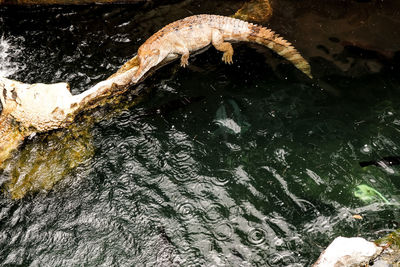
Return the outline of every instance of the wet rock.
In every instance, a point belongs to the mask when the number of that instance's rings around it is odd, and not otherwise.
[[[15,150],[22,142],[28,134],[28,133],[21,131],[11,117],[5,116],[0,116],[0,170],[3,162],[8,158],[9,158],[13,150]]]
[[[0,78],[0,99],[2,106],[2,111],[0,117],[0,168],[4,161],[8,159],[13,151],[20,145],[25,138],[34,133],[43,132],[60,128],[65,127],[71,124],[78,113],[91,109],[101,104],[108,97],[117,95],[129,89],[132,85],[131,79],[137,69],[137,65],[133,64],[134,60],[130,60],[124,66],[108,79],[97,84],[81,94],[77,95],[71,95],[68,83],[46,84],[40,83],[32,84],[28,84],[1,77]]]
[[[27,129],[31,127],[38,131],[44,131],[59,128],[68,115],[75,109],[71,106],[73,103],[73,98],[69,90],[68,83],[46,84],[39,83],[33,84],[27,84],[5,78],[0,78],[0,100],[3,106],[3,113],[12,117],[21,124],[22,127]]]
[[[4,185],[5,191],[14,199],[20,199],[29,193],[42,191],[47,192],[70,171],[90,159],[93,154],[89,123],[95,121],[96,116],[91,116],[90,111],[109,102],[113,103],[117,110],[134,105],[142,98],[137,96],[143,91],[137,87],[130,93],[138,99],[127,101],[122,104],[118,101],[118,97],[133,86],[132,79],[138,68],[138,63],[135,57],[128,61],[115,73],[107,79],[78,95],[71,95],[68,83],[46,84],[27,84],[9,79],[0,77],[0,98],[3,108],[0,117],[0,169],[3,169],[10,178]],[[44,132],[65,127],[69,127],[67,131],[53,131],[46,135],[41,135],[42,141],[29,143],[19,155],[11,157],[12,153],[30,136],[34,137],[37,133]],[[174,54],[162,62],[154,69],[158,68],[177,58]],[[76,123],[76,114],[82,114],[85,122],[83,127],[81,123]],[[142,75],[141,81],[151,74],[153,69]],[[99,117],[105,119],[107,115]]]
[[[348,266],[362,266],[366,265],[377,256],[382,252],[382,248],[362,238],[358,237],[347,238],[343,237],[337,237],[320,256],[316,263],[312,266],[317,267],[331,267]]]
[[[251,22],[260,24],[264,24],[265,23],[272,17],[273,11],[271,3],[269,0],[251,0],[249,1],[244,3],[242,7],[235,13],[233,17]]]
[[[137,69],[137,65],[133,64],[131,59],[125,64],[114,74],[106,80],[98,83],[94,86],[81,94],[77,95],[71,95],[68,83],[44,84],[42,83],[28,84],[2,77],[0,77],[0,98],[3,108],[1,116],[8,116],[13,118],[24,129],[30,129],[35,132],[43,132],[64,127],[73,121],[74,116],[79,112],[99,105],[101,100],[109,96],[119,94],[127,90],[133,85],[131,80]]]
[[[376,243],[384,248],[384,249],[378,260],[379,264],[381,264],[381,266],[387,266],[383,264],[387,264],[390,266],[400,266],[400,229],[399,229],[382,238],[376,241]],[[379,266],[376,261],[373,266]]]

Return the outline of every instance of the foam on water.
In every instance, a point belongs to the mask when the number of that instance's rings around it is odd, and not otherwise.
[[[16,73],[19,68],[17,64],[11,60],[19,53],[20,50],[13,42],[10,38],[6,38],[2,35],[0,38],[0,77],[8,77]]]

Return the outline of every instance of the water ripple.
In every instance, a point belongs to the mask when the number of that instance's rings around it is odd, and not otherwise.
[[[338,79],[331,79],[341,97],[315,88],[296,79],[276,77],[268,64],[259,59],[261,52],[242,44],[235,49],[240,64],[222,66],[217,51],[211,49],[191,59],[190,69],[177,68],[180,63],[173,63],[154,74],[142,86],[154,89],[138,107],[130,108],[97,122],[93,128],[94,155],[82,165],[74,168],[48,193],[33,194],[20,201],[12,201],[0,195],[0,265],[47,266],[207,266],[309,266],[318,256],[319,250],[338,234],[363,234],[372,240],[399,227],[397,206],[377,203],[365,204],[354,198],[353,191],[358,184],[367,183],[396,201],[399,195],[398,166],[391,166],[392,172],[379,166],[359,168],[358,160],[373,160],[400,153],[399,116],[400,100],[396,62],[385,59],[391,65],[372,77],[367,74],[360,79],[343,78],[326,63],[314,61],[327,73],[333,71]],[[70,82],[74,95],[111,74],[133,55],[145,38],[167,23],[183,17],[189,12],[210,12],[222,7],[220,0],[217,8],[212,1],[193,7],[184,0],[175,5],[153,5],[138,12],[136,8],[119,6],[0,8],[0,71],[0,75],[8,75],[26,82]],[[29,176],[26,165],[47,174],[60,172],[53,164],[33,164],[39,150],[44,151],[43,162],[47,163],[48,147],[58,150],[61,138],[46,142],[39,138],[30,140],[16,154],[14,162],[27,160],[25,166],[7,169],[1,175],[1,183],[6,183],[5,173],[14,172],[21,177]],[[175,112],[141,116],[171,98],[199,95],[203,96],[201,105],[186,105]],[[347,49],[345,56],[356,63],[361,56]],[[68,142],[74,153],[81,154],[83,150]],[[225,4],[227,14],[235,9],[237,5]],[[352,214],[361,214],[365,220],[355,221]],[[59,162],[65,162],[65,156],[56,157]],[[218,108],[225,102],[225,111]],[[103,112],[94,112],[94,117]]]
[[[164,155],[165,163],[164,167],[166,172],[171,178],[176,180],[180,182],[185,182],[189,180],[193,180],[199,178],[198,171],[198,163],[193,157],[193,145],[191,140],[188,140],[188,136],[184,134],[177,131],[170,131],[169,136],[171,145],[170,152]]]
[[[220,169],[221,170],[216,170],[215,173],[216,173],[213,178],[212,181],[215,185],[220,186],[224,186],[229,183],[232,179],[233,177],[232,173],[228,170]]]
[[[233,227],[230,223],[226,222],[223,222],[219,224],[213,229],[214,236],[217,240],[222,241],[226,241],[230,239],[231,239],[233,232]]]
[[[193,204],[189,203],[182,203],[177,205],[177,211],[181,218],[182,219],[185,221],[187,221],[191,219],[195,215],[196,211],[196,209]]]
[[[263,229],[259,228],[252,228],[247,234],[248,241],[253,245],[259,246],[265,243],[267,239],[266,237],[266,233]]]
[[[226,214],[228,210],[222,204],[218,203],[211,203],[211,204],[205,207],[204,210],[204,219],[205,219],[210,222],[215,223],[220,221],[223,219],[228,217],[228,215]]]
[[[270,264],[272,266],[296,266],[298,267],[303,266],[302,264],[298,263],[298,259],[291,253],[287,252],[281,252],[279,253],[275,253],[269,256],[268,259],[268,264]]]

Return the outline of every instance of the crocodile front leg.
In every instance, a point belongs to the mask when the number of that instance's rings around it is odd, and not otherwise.
[[[221,32],[219,30],[215,29],[212,32],[212,43],[215,48],[219,51],[225,52],[224,53],[222,57],[222,61],[228,64],[232,64],[233,62],[232,58],[233,56],[233,49],[231,44],[227,42],[224,42],[223,36]]]
[[[190,52],[189,50],[184,43],[176,43],[175,45],[175,49],[176,53],[180,54],[181,56],[182,54],[181,59],[180,65],[183,67],[186,67],[188,65],[188,61]]]

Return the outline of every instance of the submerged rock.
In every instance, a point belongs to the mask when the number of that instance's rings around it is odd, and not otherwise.
[[[4,185],[5,191],[10,195],[12,199],[22,199],[26,194],[41,191],[46,192],[53,188],[53,186],[66,176],[73,169],[91,159],[94,153],[94,147],[92,143],[92,137],[87,125],[74,127],[68,131],[57,131],[44,135],[39,136],[40,141],[30,142],[24,146],[24,149],[9,161],[7,162],[6,173],[11,178]]]
[[[16,149],[22,142],[27,135],[27,133],[20,130],[17,124],[11,117],[5,116],[0,116],[0,170],[3,162],[10,157],[12,151]]]
[[[223,103],[217,110],[215,118],[213,122],[219,127],[216,133],[224,135],[229,134],[237,135],[242,134],[247,131],[250,127],[250,125],[245,119],[241,113],[241,111],[237,103],[234,100],[230,99],[226,101],[228,103]]]

